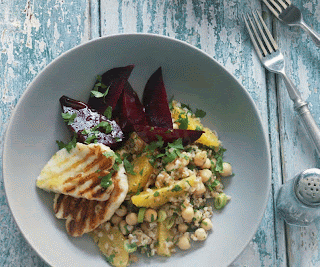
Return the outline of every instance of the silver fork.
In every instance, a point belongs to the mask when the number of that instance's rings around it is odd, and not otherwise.
[[[283,55],[279,49],[277,44],[268,29],[260,14],[256,11],[257,16],[252,12],[253,21],[247,13],[247,17],[243,16],[244,20],[250,36],[252,42],[260,60],[265,68],[272,72],[280,75],[283,79],[287,89],[288,93],[294,104],[295,109],[299,115],[305,127],[307,132],[312,140],[316,148],[319,155],[320,155],[320,130],[318,126],[312,116],[306,102],[302,100],[300,93],[288,77],[285,72],[285,63]]]
[[[290,0],[262,0],[267,6],[274,15],[281,21],[289,25],[290,26],[299,26],[305,30],[311,37],[312,39],[319,48],[320,46],[320,35],[317,33],[307,25],[303,19],[301,12],[297,7],[292,4]]]

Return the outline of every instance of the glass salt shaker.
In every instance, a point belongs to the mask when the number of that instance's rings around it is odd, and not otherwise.
[[[316,219],[320,217],[320,169],[315,168],[311,168],[304,171],[293,178],[281,186],[277,195],[276,202],[276,209],[279,215],[289,224],[297,225],[302,226],[307,226],[313,222]]]

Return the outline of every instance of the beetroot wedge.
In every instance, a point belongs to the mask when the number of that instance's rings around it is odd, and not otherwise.
[[[102,114],[104,114],[105,110],[111,105],[112,111],[114,111],[120,97],[131,73],[135,65],[129,65],[125,67],[114,68],[104,73],[101,80],[102,88],[100,85],[98,88],[98,92],[104,94],[108,90],[108,94],[102,97],[97,97],[91,93],[88,103],[88,105]]]
[[[141,125],[145,126],[148,125],[147,118],[142,105],[136,92],[132,89],[131,85],[127,82],[126,86],[124,88],[123,93],[121,97],[121,111],[119,119],[119,124],[121,128],[125,133],[132,132],[134,129],[134,125]]]
[[[86,104],[80,101],[75,100],[65,96],[60,97],[60,102],[63,112],[63,118],[67,124],[68,128],[77,135],[77,141],[88,144],[91,143],[101,143],[108,146],[113,149],[117,148],[121,143],[124,137],[123,133],[121,129],[117,123],[113,120],[109,120],[104,116],[93,110]]]
[[[143,95],[143,103],[145,110],[148,119],[149,125],[171,129],[173,128],[172,120],[167,98],[166,90],[164,85],[161,66],[149,79],[145,87]]]
[[[150,144],[151,142],[158,141],[159,136],[161,137],[165,144],[166,143],[171,143],[180,138],[182,139],[182,142],[184,146],[190,144],[194,142],[201,137],[202,133],[205,133],[202,131],[189,130],[177,129],[170,129],[154,126],[148,126],[136,125],[135,124],[134,129],[141,139],[147,143]]]

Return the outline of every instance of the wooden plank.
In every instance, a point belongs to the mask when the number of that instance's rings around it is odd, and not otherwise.
[[[111,0],[101,2],[101,32],[103,36],[118,33],[130,33],[134,32],[155,33],[173,37],[187,42],[203,50],[212,56],[228,69],[249,92],[257,104],[266,130],[268,132],[268,119],[275,125],[277,121],[276,106],[270,106],[273,110],[271,119],[268,115],[268,99],[265,72],[253,51],[250,41],[241,21],[241,15],[245,12],[256,8],[261,9],[260,3],[256,2],[229,1],[225,0],[215,1],[163,1],[147,0],[141,1],[125,0],[115,3]],[[278,266],[285,265],[285,248],[283,230],[274,217],[273,191],[271,192],[267,210],[264,218],[254,238],[245,250],[233,264],[233,266]],[[272,148],[277,153],[273,160],[276,166],[273,171],[274,184],[279,184],[278,178],[280,170],[279,159],[279,142],[275,139]],[[272,130],[271,138],[278,138],[277,130]],[[275,233],[274,229],[275,223],[279,229]],[[274,100],[275,96],[271,93],[269,97]]]
[[[89,19],[89,1],[35,1],[27,0],[23,1],[13,0],[0,1],[0,89],[0,162],[2,162],[3,139],[5,130],[11,113],[27,86],[44,67],[63,52],[81,43],[86,41],[90,38]],[[26,242],[16,225],[8,207],[5,196],[2,173],[2,163],[0,166],[0,266],[47,266]]]
[[[266,72],[266,85],[268,109],[268,129],[271,155],[272,171],[272,189],[271,189],[269,202],[262,222],[254,238],[244,252],[238,257],[233,266],[287,266],[286,250],[285,229],[283,221],[274,215],[275,203],[275,197],[278,190],[282,183],[279,134],[278,119],[277,113],[278,113],[277,97],[275,89],[276,82],[275,75],[268,72]],[[271,250],[266,249],[267,242],[265,240],[265,236],[264,231],[268,226],[274,230],[274,235],[270,234],[268,242],[272,242],[273,238],[273,245],[269,244]],[[267,12],[266,13],[264,5],[262,15],[269,28],[272,29],[271,20],[272,16]],[[258,257],[253,255],[258,254],[260,261],[254,261],[252,260]],[[252,48],[253,49],[252,45],[248,43]]]
[[[310,109],[316,121],[320,126],[319,86],[320,82],[320,53],[311,40],[301,29],[294,27],[288,27],[276,21],[279,44],[286,57],[287,72],[302,94],[303,98],[309,102]],[[319,157],[316,153],[297,115],[293,109],[292,103],[288,96],[286,89],[282,81],[278,81],[279,109],[279,116],[280,124],[282,165],[284,182],[293,178],[295,174],[307,168],[314,167],[320,167]],[[303,266],[320,266],[319,249],[319,228],[320,224],[316,223],[308,227],[287,226],[288,258],[289,265],[294,267]],[[310,1],[304,1],[298,0],[294,2],[301,10],[307,23],[312,26],[316,31],[320,32],[320,3],[318,0]]]

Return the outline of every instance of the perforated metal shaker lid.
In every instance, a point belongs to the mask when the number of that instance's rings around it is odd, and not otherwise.
[[[300,201],[307,205],[314,206],[320,205],[320,169],[315,168],[311,168],[304,171],[296,176],[294,185],[294,189],[297,196]]]

